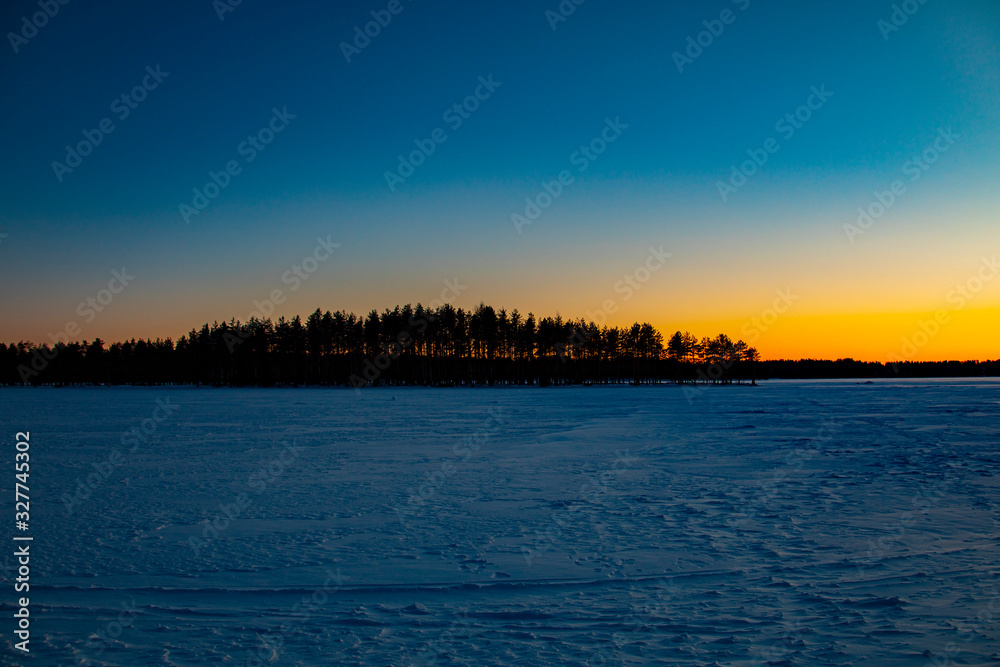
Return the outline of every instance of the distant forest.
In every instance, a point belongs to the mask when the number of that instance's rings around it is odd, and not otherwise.
[[[848,378],[977,376],[1000,374],[1000,361],[878,363],[837,360],[761,361],[757,349],[723,335],[700,338],[678,331],[667,340],[649,323],[636,323],[628,327],[599,327],[592,322],[564,320],[559,316],[539,319],[481,304],[471,311],[445,304],[434,309],[408,305],[361,317],[348,313],[316,310],[303,321],[299,316],[272,322],[269,318],[208,324],[177,339],[133,340],[108,344],[99,339],[51,346],[23,342],[0,346],[0,385],[151,385],[184,384],[216,386],[353,386],[403,385],[444,386],[512,384],[541,386],[567,384],[743,383],[765,378]]]

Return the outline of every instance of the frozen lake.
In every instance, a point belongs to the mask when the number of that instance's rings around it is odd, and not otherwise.
[[[994,664],[1000,659],[1000,382],[988,380],[892,382],[768,382],[759,387],[621,387],[430,389],[216,389],[172,388],[8,389],[0,390],[0,419],[8,445],[2,520],[13,543],[14,432],[31,431],[32,655],[24,664],[507,664],[941,665]],[[12,650],[13,548],[3,548],[3,569],[4,663],[19,659]]]

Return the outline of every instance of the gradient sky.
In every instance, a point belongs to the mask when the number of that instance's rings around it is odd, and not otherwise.
[[[648,320],[667,334],[677,329],[747,338],[767,358],[999,358],[1000,280],[982,263],[1000,252],[1000,2],[929,0],[885,39],[879,20],[891,21],[892,2],[806,2],[750,0],[682,3],[586,1],[553,30],[545,11],[558,11],[559,2],[483,3],[401,0],[402,11],[348,63],[339,46],[390,2],[337,3],[244,1],[220,18],[211,1],[69,3],[15,51],[9,34],[0,50],[5,129],[0,144],[0,341],[43,340],[75,322],[81,339],[178,336],[204,322],[246,316],[276,288],[287,298],[275,315],[344,308],[355,312],[438,299],[447,279],[465,286],[455,304],[470,307],[478,303],[575,318],[616,302],[610,325]],[[565,168],[575,179],[537,219],[518,233],[510,218]],[[185,222],[178,208],[232,159],[243,169],[202,212]],[[781,148],[725,202],[716,184],[773,136]],[[448,138],[392,193],[384,175],[438,127]],[[116,128],[60,182],[51,166],[107,117]],[[864,233],[849,240],[844,228],[898,178],[907,189]],[[727,8],[735,19],[680,73],[673,56]],[[570,156],[601,133],[607,117],[629,125],[582,173]],[[455,130],[442,115],[491,75],[501,85]],[[268,124],[276,107],[296,116],[250,163],[237,147]],[[806,102],[814,85],[834,93],[790,138],[776,128],[776,122]],[[281,277],[314,251],[318,236],[342,245],[295,289]],[[136,278],[89,322],[77,306],[98,294],[121,267]],[[111,105],[157,66],[169,74],[122,120]],[[651,245],[674,255],[629,297],[615,285],[645,263]],[[959,136],[915,182],[906,165],[947,129]],[[22,31],[22,18],[40,11],[37,2],[14,1],[0,10],[3,33]],[[797,297],[775,321],[768,312],[780,289]],[[945,323],[904,350],[939,309]]]

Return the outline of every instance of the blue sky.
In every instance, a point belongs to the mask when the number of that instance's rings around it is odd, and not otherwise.
[[[208,1],[159,4],[68,2],[15,53],[7,37],[0,75],[9,130],[2,137],[0,280],[19,289],[1,299],[4,340],[39,339],[71,317],[76,303],[105,284],[111,268],[138,268],[138,281],[83,336],[177,335],[206,319],[241,317],[290,265],[310,253],[317,235],[332,235],[342,249],[289,304],[290,312],[342,307],[357,310],[432,299],[443,279],[461,275],[470,286],[464,300],[577,316],[641,261],[649,244],[672,247],[678,260],[621,314],[624,319],[654,319],[665,328],[742,316],[774,290],[796,281],[816,296],[803,307],[811,314],[836,313],[865,296],[859,310],[933,307],[921,272],[896,271],[892,248],[947,249],[933,264],[960,273],[966,250],[996,243],[1000,7],[994,1],[927,2],[885,39],[877,22],[891,19],[893,2],[722,2],[617,4],[587,0],[553,30],[547,15],[559,2],[492,4],[400,0],[401,11],[348,63],[339,47],[389,2],[320,6],[316,3],[245,0],[221,18]],[[869,233],[849,244],[841,228],[899,175],[902,165],[949,126],[962,136]],[[509,217],[570,163],[572,153],[599,135],[607,117],[629,126],[531,226],[518,235]],[[722,202],[716,184],[771,136],[781,147],[738,192]],[[387,187],[385,173],[438,127],[449,137],[394,193]],[[232,159],[242,171],[187,225],[177,209]],[[61,183],[51,165],[107,117],[116,127]],[[823,85],[834,94],[790,139],[781,137],[774,124]],[[250,164],[238,151],[241,142],[267,125],[276,107],[296,116]],[[673,57],[726,9],[734,19],[681,74]],[[501,85],[454,131],[441,116],[490,75]],[[110,103],[143,81],[148,66],[170,73],[121,121]],[[11,2],[0,13],[4,33],[20,30],[22,18],[40,11],[36,2]],[[879,286],[874,297],[859,284],[838,290],[845,267]],[[713,272],[696,290],[683,277],[698,269]]]

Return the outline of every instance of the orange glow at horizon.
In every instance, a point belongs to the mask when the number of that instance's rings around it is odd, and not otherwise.
[[[736,318],[700,317],[689,318],[663,317],[663,311],[647,313],[634,308],[608,317],[607,326],[627,326],[635,322],[650,322],[661,332],[666,343],[675,331],[689,331],[699,338],[725,333],[734,340],[743,340],[759,350],[762,359],[828,359],[851,358],[861,361],[955,361],[1000,359],[1000,345],[996,332],[1000,331],[1000,308],[879,313],[816,313],[800,315],[784,314],[776,317]],[[81,333],[79,340],[101,338],[107,343],[137,338],[170,337],[175,341],[201,319],[160,311],[156,317],[145,317],[142,322],[134,322],[123,314],[109,316]],[[47,335],[3,341],[30,340],[36,344],[51,343]],[[294,316],[297,310],[281,308],[271,318]],[[581,314],[563,310],[564,319],[578,320]],[[554,316],[554,312],[535,311],[536,318]],[[457,303],[468,310],[475,304]],[[306,317],[310,311],[296,313]]]
[[[996,332],[1000,330],[1000,309],[937,311],[943,323],[936,320],[936,311],[891,313],[823,314],[800,316],[779,316],[770,326],[759,321],[759,326],[746,319],[706,319],[667,323],[657,319],[649,320],[664,334],[665,342],[676,330],[689,331],[699,337],[725,333],[735,340],[740,339],[757,348],[763,359],[827,359],[850,358],[861,361],[898,361],[991,360],[1000,359],[1000,345]]]

